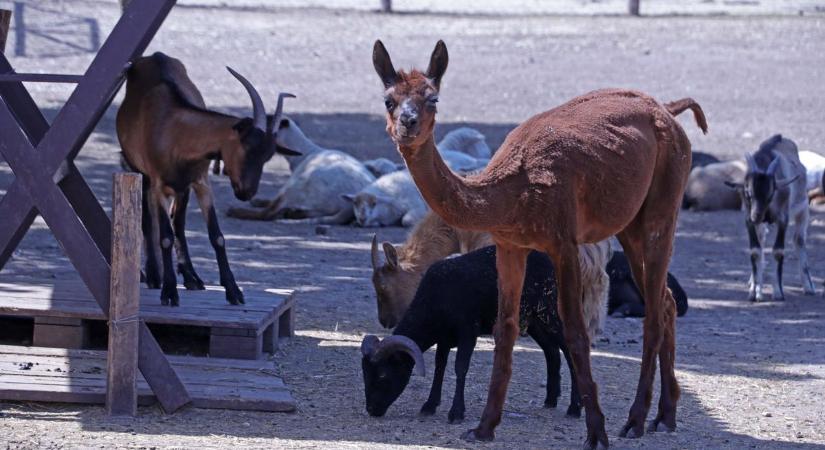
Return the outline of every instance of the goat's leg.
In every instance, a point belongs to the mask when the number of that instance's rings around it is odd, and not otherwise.
[[[794,223],[795,227],[794,244],[798,255],[800,268],[800,273],[802,280],[803,291],[805,295],[815,295],[815,290],[810,271],[806,247],[807,236],[807,232],[809,224],[809,212],[807,207],[795,217]]]
[[[772,252],[776,263],[776,268],[775,277],[773,281],[773,299],[779,301],[785,301],[782,278],[783,274],[785,235],[787,227],[787,223],[779,222],[777,225],[777,232],[775,241]]]
[[[664,338],[659,352],[660,372],[661,392],[657,415],[648,428],[649,431],[674,431],[676,427],[675,415],[676,405],[680,396],[679,386],[675,379],[675,332],[676,304],[670,289],[666,288],[664,302]],[[667,413],[673,410],[673,414]]]
[[[179,296],[177,290],[177,284],[172,255],[172,250],[175,238],[169,215],[169,210],[166,197],[160,188],[153,188],[153,197],[155,200],[155,209],[157,213],[160,235],[160,239],[163,267],[163,282],[161,292],[161,301],[162,305],[179,306]]]
[[[494,333],[495,345],[493,367],[488,393],[487,402],[478,426],[462,435],[465,440],[494,440],[496,426],[500,423],[503,406],[512,369],[512,353],[519,329],[519,305],[524,279],[528,250],[497,243],[496,266],[498,273],[498,310]]]
[[[208,231],[209,238],[215,252],[219,270],[220,282],[225,289],[226,299],[231,304],[244,304],[243,293],[238,287],[229,265],[225,247],[225,240],[219,227],[217,216],[214,206],[213,194],[210,186],[208,180],[204,178],[193,184],[198,202],[204,216]]]
[[[153,199],[153,195],[150,182],[148,177],[143,174],[142,194],[142,229],[144,240],[145,255],[146,259],[144,269],[148,289],[161,289],[161,266],[159,246],[160,237],[158,227],[157,208]]]
[[[578,385],[576,381],[576,373],[572,359],[566,345],[561,344],[560,348],[565,358],[569,371],[571,383],[570,403],[566,413],[567,417],[573,417],[577,418],[581,417],[582,400],[578,389]]]
[[[750,248],[750,254],[752,273],[749,282],[749,294],[748,299],[753,302],[763,301],[762,283],[764,264],[764,257],[761,246],[759,233],[755,224],[748,219],[746,223],[749,238]],[[764,225],[759,225],[760,229],[764,235]]]
[[[546,391],[546,398],[544,403],[544,407],[549,408],[556,408],[561,392],[559,347],[542,327],[541,319],[531,320],[531,323],[527,330],[528,334],[539,346],[542,350],[545,358],[547,374]]]
[[[598,402],[597,386],[592,377],[590,361],[590,342],[587,329],[583,317],[581,277],[578,251],[578,246],[571,242],[560,243],[556,254],[551,254],[556,271],[558,284],[558,308],[564,327],[565,343],[570,352],[573,362],[578,386],[586,414],[587,437],[584,447],[590,449],[595,449],[598,445],[607,448],[609,444],[605,429],[605,419]]]
[[[448,423],[453,424],[464,422],[465,408],[464,394],[466,377],[469,367],[471,359],[476,343],[476,335],[469,335],[467,336],[462,336],[458,342],[457,351],[455,362],[455,371],[456,379],[455,394],[453,398],[452,405],[448,413]]]
[[[175,244],[177,256],[178,267],[178,271],[182,276],[184,280],[184,285],[187,289],[194,290],[201,290],[205,289],[204,284],[195,271],[191,261],[187,242],[185,236],[185,231],[186,215],[190,192],[187,188],[184,192],[177,193],[173,205],[172,220],[176,239]]]
[[[433,415],[440,403],[443,379],[450,351],[450,347],[445,344],[439,344],[436,349],[435,362],[435,368],[433,381],[428,399],[421,408],[419,414],[423,416]]]

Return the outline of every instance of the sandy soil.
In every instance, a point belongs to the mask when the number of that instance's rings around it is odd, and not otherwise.
[[[723,157],[738,156],[772,133],[782,132],[796,140],[802,149],[822,150],[825,145],[822,43],[825,39],[823,18],[777,17],[667,17],[651,18],[526,16],[420,13],[386,16],[366,11],[265,7],[205,9],[187,1],[174,10],[150,48],[182,58],[210,106],[244,114],[249,108],[240,86],[222,68],[229,64],[248,76],[269,99],[284,89],[300,96],[286,106],[312,138],[364,158],[383,156],[399,159],[383,130],[379,86],[369,59],[373,39],[382,37],[399,66],[424,65],[436,39],[445,38],[452,56],[441,97],[438,134],[461,124],[479,127],[496,147],[513,126],[536,112],[596,87],[627,86],[642,89],[664,100],[693,95],[706,110],[712,133],[703,137],[689,119],[683,122],[696,147]],[[415,417],[427,394],[431,377],[416,379],[383,419],[370,418],[364,409],[358,346],[365,333],[380,333],[369,275],[369,238],[377,231],[382,239],[401,243],[407,230],[334,227],[323,237],[311,227],[221,219],[236,276],[243,285],[299,289],[296,338],[273,358],[300,405],[296,414],[269,414],[188,409],[168,417],[155,408],[141,408],[139,417],[129,422],[108,421],[99,407],[0,403],[0,441],[13,448],[50,447],[311,447],[364,448],[411,446],[468,447],[457,436],[476,421],[483,407],[492,359],[492,340],[481,339],[468,378],[466,424],[447,425],[445,406],[433,418]],[[681,214],[672,269],[691,297],[691,311],[678,321],[677,374],[682,385],[678,432],[628,440],[616,437],[634,393],[641,350],[641,323],[635,319],[610,319],[593,355],[595,375],[614,448],[825,448],[825,299],[802,296],[793,253],[788,258],[786,303],[747,304],[744,292],[749,270],[741,213]],[[27,1],[23,31],[8,44],[19,71],[81,72],[119,14],[115,1]],[[480,448],[578,447],[584,436],[584,421],[564,418],[564,409],[543,409],[544,360],[536,344],[523,338],[516,348],[514,375],[497,441]],[[39,221],[2,274],[73,277],[59,247]],[[77,160],[100,200],[109,207],[111,173],[118,169],[112,107]],[[189,236],[196,266],[204,280],[217,282],[217,273],[199,211],[191,210]],[[825,214],[814,214],[809,247],[816,284],[821,289],[825,251]],[[52,118],[70,92],[67,86],[32,85],[35,98]],[[260,195],[270,196],[285,177],[283,162],[270,162]],[[221,210],[236,203],[224,178],[214,180]],[[8,168],[0,163],[0,194],[14,179]],[[454,379],[449,373],[445,386],[445,405],[451,400]],[[567,401],[567,374],[562,404]]]

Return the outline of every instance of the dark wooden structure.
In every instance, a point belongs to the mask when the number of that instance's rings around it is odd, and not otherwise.
[[[0,345],[0,400],[104,404],[106,396],[107,363],[106,352],[89,350],[74,350]],[[277,373],[273,362],[262,360],[246,361],[178,356],[168,356],[169,361],[187,389],[194,407],[283,412],[295,411],[296,403],[282,380]],[[140,375],[137,379],[137,405],[148,405],[156,403],[158,399]]]
[[[83,282],[0,279],[0,315],[33,316],[35,324],[33,342],[40,346],[83,347],[88,321],[109,321],[108,352],[48,348],[0,346],[0,399],[105,403],[109,415],[135,415],[136,406],[156,401],[169,413],[189,403],[202,407],[291,411],[296,405],[270,362],[177,357],[166,358],[146,323],[170,323],[210,327],[211,356],[240,356],[256,360],[265,351],[275,351],[280,337],[292,336],[293,322],[291,290],[246,295],[246,306],[227,306],[223,292],[213,289],[185,296],[179,308],[160,307],[157,292],[141,291],[139,283],[141,179],[135,174],[115,175],[112,222],[75,166],[73,161],[120,87],[130,62],[142,54],[176,0],[136,0],[127,2],[121,17],[84,75],[15,73],[4,53],[0,52],[0,154],[11,168],[16,178],[0,201],[0,271],[38,215],[42,216]],[[49,125],[22,82],[78,83],[65,105]],[[4,43],[9,21],[7,11],[0,14],[0,44]]]
[[[158,290],[139,289],[140,317],[145,323],[208,328],[210,337],[209,356],[224,358],[257,359],[263,357],[263,352],[273,353],[278,347],[279,339],[292,337],[294,330],[294,301],[292,290],[270,289],[263,291],[245,290],[246,305],[228,305],[222,287],[208,286],[206,291],[186,291],[181,287],[181,306],[176,308],[161,306],[158,297]],[[0,316],[34,317],[34,331],[32,342],[36,346],[84,349],[89,344],[88,333],[93,321],[106,321],[107,317],[81,282],[67,280],[52,280],[0,279]]]

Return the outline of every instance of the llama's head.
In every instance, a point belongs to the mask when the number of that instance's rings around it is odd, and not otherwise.
[[[432,138],[441,79],[447,69],[448,61],[447,48],[443,41],[438,41],[432,54],[428,68],[424,73],[418,70],[404,71],[396,71],[388,53],[380,40],[375,42],[373,53],[373,61],[375,69],[382,81],[384,88],[384,98],[387,115],[387,131],[391,138],[400,146],[416,148]]]

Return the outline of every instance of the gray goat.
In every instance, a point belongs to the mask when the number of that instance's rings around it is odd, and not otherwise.
[[[743,184],[729,182],[725,183],[737,189],[742,197],[750,243],[752,272],[749,284],[749,300],[756,302],[763,300],[762,283],[765,262],[761,243],[766,243],[770,225],[777,224],[777,233],[773,248],[773,255],[776,261],[776,274],[773,284],[773,299],[784,300],[782,281],[785,233],[791,218],[795,226],[794,242],[799,258],[803,288],[805,295],[813,295],[815,291],[811,278],[805,246],[809,219],[808,201],[806,191],[806,169],[800,162],[796,143],[777,134],[763,142],[755,153],[747,156],[748,168]]]

